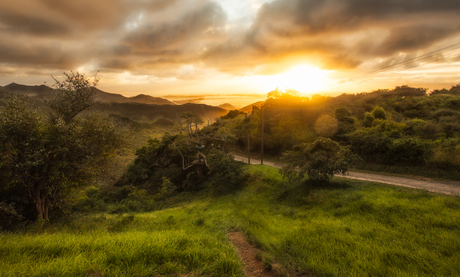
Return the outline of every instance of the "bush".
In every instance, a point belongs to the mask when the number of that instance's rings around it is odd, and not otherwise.
[[[363,117],[362,123],[364,127],[371,127],[373,124],[374,119],[375,119],[372,113],[366,113],[364,119]]]
[[[233,156],[222,151],[216,149],[212,149],[207,156],[207,160],[209,168],[209,173],[208,185],[219,190],[234,189],[240,187],[242,183],[242,163],[234,160]]]
[[[377,119],[380,119],[385,120],[386,118],[386,113],[384,109],[378,106],[377,107],[376,106],[372,112],[373,117]]]
[[[12,229],[12,228],[23,220],[23,217],[19,214],[17,212],[13,205],[2,202],[0,202],[0,231]]]
[[[281,170],[283,177],[301,179],[306,172],[310,179],[319,180],[328,180],[336,173],[345,174],[348,170],[348,166],[358,161],[359,157],[352,153],[349,147],[345,147],[341,146],[336,142],[330,139],[321,137],[309,144],[304,143],[295,147],[293,151],[288,151],[283,154],[283,160],[289,164]],[[298,166],[298,172],[294,172]]]
[[[156,196],[157,199],[164,199],[169,197],[175,194],[177,189],[175,185],[166,177],[163,177],[162,179],[163,181],[161,185],[160,189],[157,195]]]

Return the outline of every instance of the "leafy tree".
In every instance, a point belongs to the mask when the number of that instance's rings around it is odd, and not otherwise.
[[[335,109],[335,113],[334,114],[338,124],[338,128],[336,134],[332,137],[336,140],[344,141],[346,138],[345,134],[355,131],[356,128],[355,123],[356,119],[350,115],[352,115],[350,111],[346,108],[342,106],[340,106]]]
[[[63,73],[66,77],[65,81],[60,81],[54,78],[55,82],[54,86],[56,89],[52,91],[52,96],[45,102],[54,116],[63,120],[68,125],[76,115],[92,106],[96,103],[96,94],[95,87],[99,81],[95,76],[92,82],[84,76],[86,75],[77,72]]]
[[[208,174],[210,175],[209,182],[211,186],[220,189],[234,189],[241,185],[242,166],[240,162],[235,161],[233,156],[222,151],[215,149],[211,149],[207,156],[209,161],[210,168]]]
[[[310,179],[321,180],[328,180],[336,173],[345,174],[348,170],[348,166],[357,161],[358,161],[359,157],[352,153],[349,147],[345,147],[341,146],[336,142],[328,138],[320,137],[312,143],[307,143],[301,144],[295,147],[294,150],[283,153],[283,160],[289,164],[281,169],[283,176],[291,179],[299,179],[303,178],[305,173],[307,173]]]
[[[35,215],[40,219],[49,220],[49,209],[56,206],[63,197],[73,188],[80,186],[93,177],[104,166],[116,149],[123,144],[123,136],[117,126],[102,116],[94,115],[79,119],[75,116],[88,107],[94,97],[86,94],[86,100],[80,101],[79,97],[89,83],[83,82],[79,73],[66,74],[65,85],[58,84],[59,89],[47,102],[50,109],[50,117],[46,117],[35,110],[23,100],[16,97],[8,99],[5,106],[0,112],[0,154],[0,174],[2,181],[2,199],[21,207],[23,211],[32,217],[30,211],[25,211],[32,203],[35,208]],[[64,108],[60,109],[60,102]]]
[[[229,111],[226,115],[220,117],[223,119],[231,119],[236,117],[240,115],[244,115],[245,113],[238,110],[233,110]]]
[[[363,126],[367,127],[371,127],[373,123],[375,118],[374,117],[372,113],[366,113],[362,121]]]
[[[376,106],[372,112],[373,117],[377,119],[381,119],[385,120],[386,118],[386,113],[384,109],[378,106],[377,107]]]
[[[338,121],[333,117],[328,115],[324,115],[319,118],[318,119],[315,125],[315,129],[317,133],[321,136],[326,137],[331,137],[337,133],[338,129]]]
[[[460,84],[458,84],[456,85],[451,87],[450,92],[449,90],[450,94],[456,95],[460,95]]]

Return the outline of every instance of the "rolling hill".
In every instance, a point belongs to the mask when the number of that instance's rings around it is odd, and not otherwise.
[[[181,105],[177,105],[170,101],[165,99],[141,94],[134,97],[126,97],[122,95],[105,92],[96,88],[96,93],[100,103],[90,108],[87,112],[101,112],[105,114],[118,114],[137,121],[154,121],[160,118],[166,118],[174,120],[179,119],[181,114],[185,112],[192,112],[198,115],[206,121],[226,114],[228,111],[222,108],[203,104],[196,104],[190,103]],[[4,97],[9,92],[29,97],[36,107],[42,106],[45,99],[52,93],[53,89],[45,85],[31,86],[12,83],[4,87],[0,87],[0,97]]]
[[[149,104],[166,105],[175,105],[174,103],[166,99],[142,94],[132,97],[126,97],[120,94],[116,94],[103,91],[95,87],[97,98],[102,102],[107,102],[128,103],[132,102],[137,103]],[[23,85],[15,83],[11,83],[3,88],[10,92],[28,96],[34,99],[39,100],[43,100],[47,98],[51,93],[54,89],[45,85],[34,85],[36,86]]]
[[[190,103],[182,105],[161,105],[137,103],[120,103],[113,102],[109,103],[101,103],[91,108],[88,112],[101,112],[107,114],[119,114],[130,118],[137,121],[154,121],[160,118],[168,118],[174,120],[178,120],[183,112],[192,112],[200,116],[205,122],[208,120],[212,120],[217,117],[227,114],[227,110],[218,107],[201,104],[196,104]]]
[[[259,108],[261,107],[261,105],[265,102],[263,101],[260,101],[253,103],[244,107],[243,107],[238,110],[246,113],[251,112],[252,112],[253,108],[253,106],[255,106]]]

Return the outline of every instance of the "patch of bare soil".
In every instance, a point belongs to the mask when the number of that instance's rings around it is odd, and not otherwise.
[[[273,271],[267,270],[264,266],[261,255],[262,251],[258,249],[249,243],[242,232],[232,232],[228,234],[230,240],[234,245],[237,249],[239,254],[245,265],[245,274],[250,277],[273,277],[277,276]]]

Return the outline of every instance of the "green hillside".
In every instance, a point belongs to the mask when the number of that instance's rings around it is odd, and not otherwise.
[[[165,200],[148,200],[141,194],[133,193],[119,204],[138,211],[117,213],[113,208],[107,207],[112,212],[96,212],[74,213],[60,221],[43,225],[37,223],[19,232],[0,234],[0,276],[158,276],[243,276],[243,265],[227,236],[228,231],[242,230],[253,243],[260,247],[267,267],[273,266],[274,270],[286,276],[455,276],[460,274],[459,257],[460,198],[437,195],[427,192],[341,179],[333,180],[327,186],[305,180],[294,184],[285,183],[276,169],[254,165],[244,167],[245,180],[240,189],[221,194],[210,188],[199,193],[184,192]],[[83,210],[98,202],[104,207],[101,191],[90,188],[75,198],[74,207]],[[133,200],[142,203],[135,207]]]

